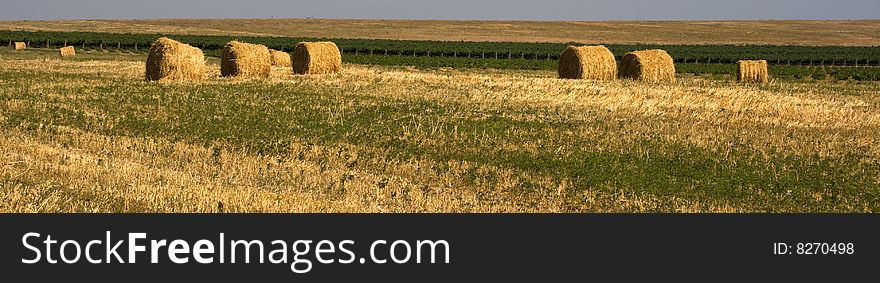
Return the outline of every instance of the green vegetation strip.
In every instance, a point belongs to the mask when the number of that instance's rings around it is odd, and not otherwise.
[[[446,57],[507,59],[556,60],[566,45],[579,43],[469,42],[362,39],[338,39],[232,36],[136,34],[97,33],[91,32],[0,31],[0,42],[24,41],[38,47],[57,47],[65,44],[89,48],[146,49],[152,41],[161,36],[167,36],[206,50],[220,50],[227,41],[236,39],[246,42],[261,44],[277,50],[292,51],[294,44],[300,41],[333,40],[346,54],[361,55],[389,55],[431,57]],[[880,47],[818,46],[727,45],[638,45],[606,44],[618,58],[631,51],[658,48],[666,50],[680,63],[725,63],[730,64],[742,59],[765,59],[776,65],[865,65],[880,66]]]

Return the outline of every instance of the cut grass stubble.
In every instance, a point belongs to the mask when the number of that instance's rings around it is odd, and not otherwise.
[[[854,84],[846,88],[850,95],[840,95],[830,86],[821,94],[811,94],[798,84],[755,86],[706,81],[690,81],[658,86],[631,81],[581,82],[556,80],[550,72],[531,75],[499,71],[488,75],[477,71],[419,71],[350,65],[343,73],[311,77],[293,76],[279,69],[266,81],[245,82],[216,80],[195,84],[157,84],[139,81],[138,62],[106,62],[116,68],[100,67],[88,62],[48,60],[7,61],[0,70],[0,79],[10,83],[0,88],[0,124],[10,135],[1,140],[6,174],[0,175],[6,211],[216,211],[218,201],[229,211],[403,211],[407,212],[640,211],[878,211],[878,101],[876,84]],[[217,65],[209,65],[209,73],[219,73]]]

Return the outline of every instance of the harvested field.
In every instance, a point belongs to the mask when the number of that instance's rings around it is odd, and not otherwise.
[[[207,81],[162,85],[143,81],[143,57],[118,57],[113,60],[89,60],[90,54],[77,55],[77,60],[29,58],[30,54],[8,50],[0,52],[0,130],[7,134],[0,137],[0,212],[216,212],[221,202],[227,212],[853,212],[880,211],[880,82],[823,83],[779,81],[753,85],[683,76],[677,83],[657,84],[634,81],[559,80],[555,71],[440,70],[345,65],[346,71],[332,76],[294,76],[287,69],[275,68],[267,81],[220,80],[217,61],[207,65]]]

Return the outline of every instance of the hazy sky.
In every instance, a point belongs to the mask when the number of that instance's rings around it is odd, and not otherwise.
[[[511,19],[534,20],[621,20],[644,19],[880,19],[880,0],[704,0],[600,0],[588,1],[566,0],[435,0],[431,1],[411,0],[316,0],[302,1],[262,0],[148,0],[130,1],[108,0],[2,0],[0,7],[0,20],[29,19],[126,19],[149,18],[372,18],[399,19]]]

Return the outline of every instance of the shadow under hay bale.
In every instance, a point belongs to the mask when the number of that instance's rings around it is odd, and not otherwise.
[[[742,82],[753,83],[765,83],[769,82],[768,63],[766,60],[741,60],[737,62],[738,66],[737,71],[737,75],[738,81]]]
[[[335,43],[331,42],[302,42],[297,44],[292,57],[292,67],[295,74],[325,74],[338,72],[342,70],[342,60],[340,51]]]
[[[269,51],[271,55],[271,60],[272,66],[287,67],[291,67],[291,57],[289,53],[281,51],[270,49]]]
[[[69,46],[65,47],[59,48],[59,53],[61,57],[72,57],[76,55],[75,48],[72,46]]]
[[[151,81],[196,81],[204,79],[206,67],[203,52],[198,48],[167,38],[163,37],[156,40],[152,45],[149,51],[146,63],[146,80]]]
[[[656,50],[649,50],[637,51],[626,54],[621,60],[619,70],[619,78],[639,80],[647,82],[675,82],[675,67],[672,57],[664,50],[654,49]]]
[[[228,77],[251,78],[267,78],[271,72],[271,56],[268,48],[262,45],[245,43],[236,41],[231,41],[226,44],[221,53],[221,76]]]
[[[26,43],[22,42],[14,42],[12,48],[15,50],[21,50],[26,49],[27,46]]]
[[[558,72],[559,78],[570,79],[609,80],[613,80],[617,78],[617,63],[613,54],[609,49],[604,46],[583,46],[579,47],[573,46],[568,46],[560,56],[558,68]]]

